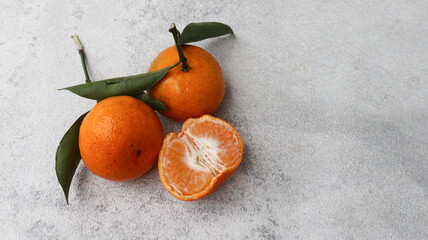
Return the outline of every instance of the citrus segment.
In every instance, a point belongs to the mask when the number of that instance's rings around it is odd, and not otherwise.
[[[240,139],[238,139],[239,135],[237,136],[234,132],[230,127],[230,125],[220,124],[213,120],[206,120],[204,121],[195,122],[192,126],[188,128],[185,134],[190,139],[195,139],[191,142],[196,148],[201,149],[207,152],[210,157],[214,158],[218,161],[217,163],[218,167],[230,167],[238,160],[239,152],[240,149],[236,147],[239,143]]]
[[[197,163],[196,159],[192,159],[192,154],[187,147],[184,141],[180,138],[176,138],[170,142],[164,156],[169,160],[164,162],[165,177],[168,179],[174,180],[174,184],[172,185],[176,191],[182,194],[189,195],[194,194],[200,191],[204,188],[210,183],[212,179],[212,175],[202,166]]]
[[[178,134],[170,133],[165,137],[159,156],[159,160],[158,164],[160,177],[162,183],[167,190],[178,199],[187,201],[200,199],[212,193],[230,176],[240,163],[243,155],[243,145],[242,140],[239,134],[231,125],[220,119],[207,115],[205,115],[197,119],[189,119],[184,122],[182,129]]]

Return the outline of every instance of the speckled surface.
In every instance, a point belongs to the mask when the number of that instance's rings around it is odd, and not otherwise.
[[[215,3],[200,1],[173,2],[161,1],[13,1],[1,0],[0,8],[0,239],[428,239],[428,1],[387,1],[246,1],[219,1]],[[181,30],[188,22],[219,21],[229,24],[235,30],[236,36],[204,41],[197,44],[214,55],[223,67],[227,88],[224,102],[215,115],[231,123],[241,134],[245,144],[245,155],[241,165],[230,179],[216,192],[207,198],[196,202],[182,202],[172,197],[161,185],[155,168],[142,178],[131,182],[113,183],[96,177],[80,164],[70,191],[70,206],[66,205],[55,175],[54,162],[55,151],[60,139],[75,119],[93,106],[94,102],[55,89],[84,82],[80,60],[70,35],[77,32],[87,52],[90,73],[96,80],[144,72],[158,52],[174,43],[167,29],[173,20]],[[166,132],[179,130],[180,125],[161,117]]]

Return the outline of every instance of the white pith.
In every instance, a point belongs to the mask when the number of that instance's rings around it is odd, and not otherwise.
[[[216,176],[222,172],[226,167],[220,162],[218,155],[219,150],[217,140],[212,138],[199,138],[192,135],[188,129],[183,134],[181,138],[189,151],[186,157],[186,162],[189,167],[200,170],[210,172],[214,176]]]

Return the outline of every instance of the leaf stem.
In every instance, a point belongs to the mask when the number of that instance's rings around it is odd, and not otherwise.
[[[81,58],[82,65],[86,80],[86,83],[88,83],[92,82],[89,76],[87,68],[86,59],[84,51],[82,46],[77,35],[76,34],[71,36],[74,40],[78,50],[79,54]]]
[[[181,61],[178,62],[173,65],[169,67],[169,71],[170,70],[175,67],[181,63]],[[189,66],[189,68],[190,68],[190,67]]]
[[[180,59],[180,61],[182,64],[180,68],[183,72],[186,72],[190,70],[191,68],[187,63],[187,59],[184,55],[182,49],[180,41],[180,33],[177,29],[175,25],[175,23],[172,23],[169,29],[169,32],[171,32],[174,38],[175,43]]]

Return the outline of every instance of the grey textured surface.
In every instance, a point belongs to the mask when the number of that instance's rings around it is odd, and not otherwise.
[[[239,1],[220,1],[215,3],[150,1],[14,1],[0,0],[0,239],[136,239],[428,239],[428,1],[386,1],[250,1],[244,4]],[[85,47],[93,80],[144,72],[159,52],[174,43],[167,30],[171,22],[176,22],[180,30],[189,22],[220,21],[228,24],[235,30],[236,36],[204,41],[197,44],[214,55],[223,68],[227,86],[225,100],[215,115],[231,123],[241,133],[246,147],[243,162],[235,173],[217,192],[205,199],[194,202],[181,202],[173,197],[161,186],[156,167],[140,179],[131,182],[113,183],[96,177],[80,164],[70,191],[70,206],[66,205],[54,172],[54,156],[59,140],[78,116],[92,107],[95,103],[55,89],[84,82],[79,57],[69,35],[77,32]],[[166,132],[179,130],[181,124],[161,118]]]

